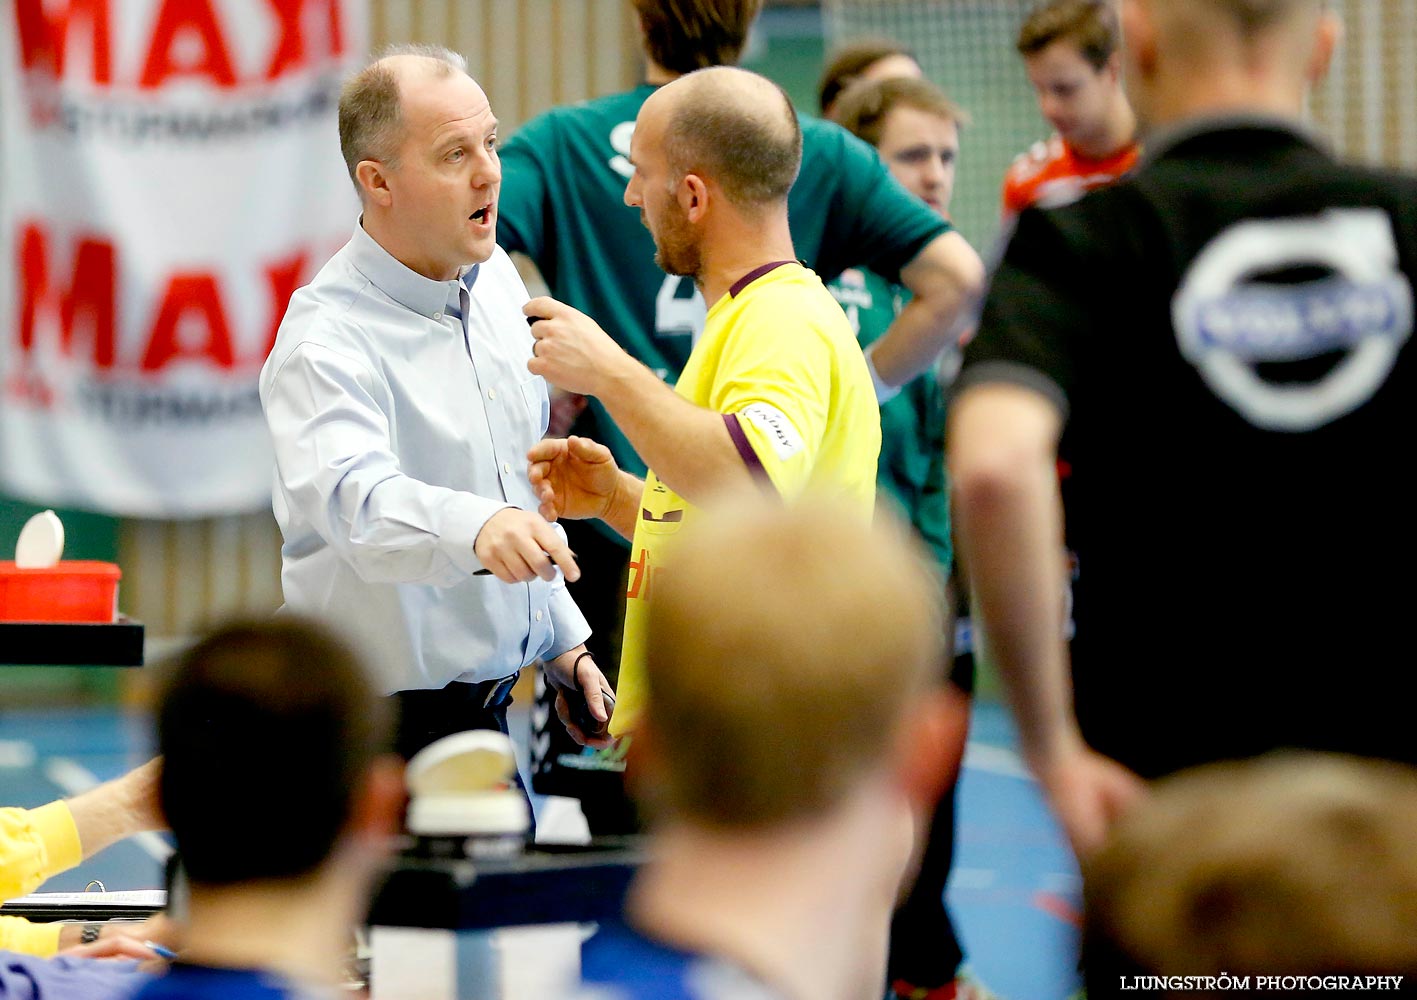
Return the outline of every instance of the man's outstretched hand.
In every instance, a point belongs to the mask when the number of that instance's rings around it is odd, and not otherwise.
[[[620,471],[609,449],[588,438],[573,436],[565,439],[546,438],[536,443],[528,452],[528,477],[540,503],[540,515],[547,520],[606,517],[620,482]]]

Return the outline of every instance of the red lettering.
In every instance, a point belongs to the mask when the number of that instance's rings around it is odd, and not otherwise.
[[[87,21],[91,44],[91,72],[94,83],[107,84],[111,82],[110,8],[108,0],[68,0],[52,15],[46,14],[44,0],[17,0],[16,14],[22,65],[26,71],[43,67],[57,79],[63,77],[70,27],[81,17]]]
[[[652,572],[650,564],[650,555],[647,549],[641,548],[638,554],[638,558],[632,559],[629,565],[629,576],[626,599],[649,599],[650,580]]]
[[[67,356],[72,356],[78,320],[82,317],[92,334],[93,362],[99,371],[112,368],[115,357],[115,248],[110,242],[94,238],[80,239],[74,254],[73,276],[67,288],[52,287],[47,237],[39,222],[30,222],[20,226],[16,258],[19,265],[19,339],[22,352],[31,353],[36,341],[36,328],[43,314],[58,314],[62,352]]]
[[[206,76],[219,87],[235,87],[236,80],[221,28],[209,0],[164,0],[152,33],[152,37],[139,84],[144,89],[158,88],[173,76]],[[179,38],[198,38],[201,44],[200,58],[179,60],[173,51]]]
[[[149,373],[161,370],[176,359],[207,359],[220,368],[231,370],[235,365],[231,337],[215,275],[207,273],[174,274],[170,280],[152,328],[140,368]],[[203,323],[206,332],[202,343],[195,348],[181,344],[180,328]]]
[[[304,31],[307,7],[315,3],[323,3],[327,16],[329,51],[333,57],[343,53],[343,37],[340,19],[340,0],[267,0],[268,5],[279,20],[279,37],[267,67],[265,76],[267,80],[274,80],[286,73],[306,66],[309,62]]]
[[[307,268],[308,254],[303,251],[293,257],[268,265],[264,268],[270,304],[268,330],[261,356],[263,361],[274,346],[277,333],[291,297],[299,286]]]

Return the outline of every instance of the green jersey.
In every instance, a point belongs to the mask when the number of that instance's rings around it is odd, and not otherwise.
[[[498,242],[509,252],[523,252],[536,263],[554,296],[591,316],[632,355],[672,384],[685,364],[707,309],[691,278],[667,275],[654,263],[654,244],[637,211],[623,204],[623,193],[632,171],[628,156],[636,115],[655,87],[645,84],[631,91],[552,110],[524,124],[501,149],[503,180],[498,210]],[[826,281],[852,266],[869,266],[891,280],[928,243],[949,229],[947,224],[894,181],[873,148],[833,124],[799,114],[803,132],[803,162],[789,199],[789,217],[796,254]],[[623,469],[643,475],[646,466],[597,401],[592,400],[573,431],[606,443]]]
[[[952,558],[944,456],[945,397],[938,373],[931,369],[905,385],[897,395],[881,405],[882,446],[878,462],[877,503],[890,502],[915,527],[936,558],[942,571],[948,575]],[[869,270],[855,268],[847,269],[827,286],[843,307],[863,349],[879,339],[898,314],[908,292]]]

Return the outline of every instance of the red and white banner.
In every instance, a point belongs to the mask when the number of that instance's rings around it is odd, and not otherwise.
[[[49,504],[148,518],[212,516],[269,507],[273,464],[257,395],[257,376],[290,296],[349,238],[358,204],[339,153],[336,119],[340,80],[363,59],[367,29],[366,0],[5,0],[0,30],[0,492]]]

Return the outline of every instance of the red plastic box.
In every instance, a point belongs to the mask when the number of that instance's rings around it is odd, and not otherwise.
[[[40,569],[21,569],[12,562],[0,562],[0,621],[17,622],[84,622],[111,623],[117,619],[117,592],[122,570],[115,564],[96,561],[62,561],[53,567]]]

